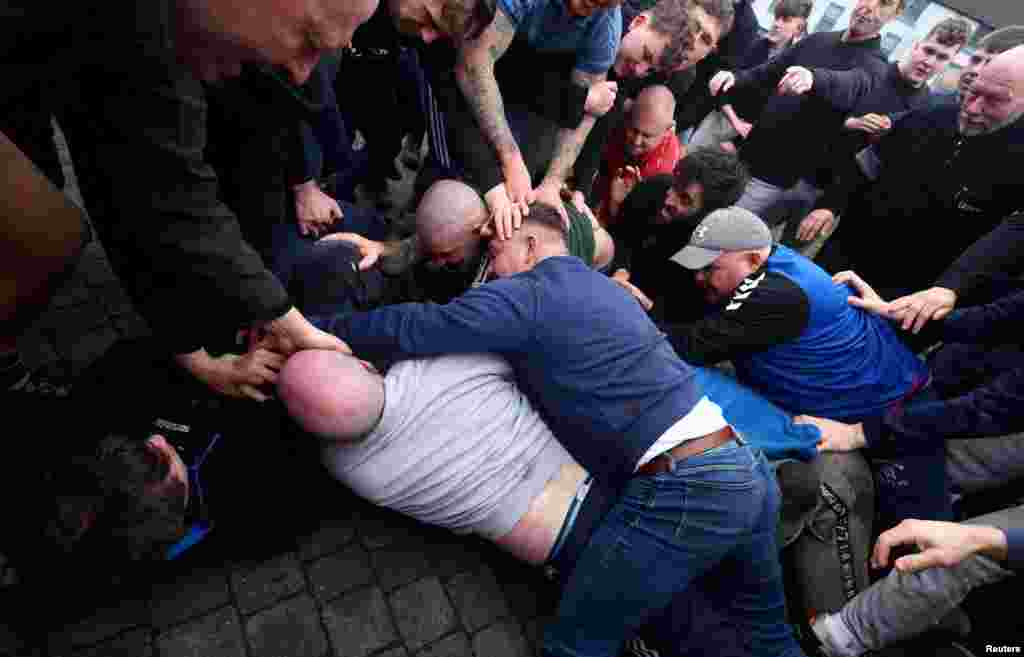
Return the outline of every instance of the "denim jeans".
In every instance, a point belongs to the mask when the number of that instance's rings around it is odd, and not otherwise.
[[[792,656],[802,654],[785,620],[782,575],[776,545],[776,531],[780,502],[778,487],[763,454],[740,439],[676,463],[672,471],[652,476],[638,476],[628,481],[620,498],[594,533],[570,577],[553,622],[545,629],[544,655],[581,657],[617,655],[625,641],[653,615],[667,607],[673,596],[684,591],[705,573],[715,586],[708,594],[720,600],[721,607],[738,629],[750,655]]]

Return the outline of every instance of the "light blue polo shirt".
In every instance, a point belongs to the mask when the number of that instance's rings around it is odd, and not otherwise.
[[[530,46],[541,52],[577,52],[575,68],[588,74],[600,74],[606,72],[613,65],[621,38],[622,24],[620,7],[599,10],[587,17],[577,17],[570,14],[564,0],[498,0],[498,7],[508,16],[515,27],[518,38],[525,37]]]

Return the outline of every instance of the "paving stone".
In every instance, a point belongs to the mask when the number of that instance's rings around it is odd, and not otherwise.
[[[83,649],[73,653],[73,657],[152,657],[154,651],[149,630],[136,630],[126,634],[92,647]],[[51,650],[50,657],[57,657]]]
[[[469,639],[465,633],[457,632],[425,647],[415,655],[418,657],[472,657],[472,647]]]
[[[430,562],[420,543],[404,543],[371,552],[370,556],[381,586],[386,592],[427,576],[433,574]]]
[[[148,624],[150,618],[147,602],[129,596],[101,608],[86,617],[77,620],[51,632],[48,637],[49,651],[66,651],[70,648],[94,645],[128,630]]]
[[[237,565],[231,574],[231,582],[239,610],[244,614],[248,614],[268,606],[303,589],[305,582],[298,560],[294,553],[285,553],[261,562],[245,562]]]
[[[373,575],[368,554],[359,544],[353,544],[336,554],[329,555],[309,565],[308,571],[314,595],[322,601],[331,599],[351,590],[369,585],[373,582]]]
[[[355,536],[355,523],[351,517],[347,519],[332,519],[324,521],[319,529],[311,535],[300,538],[298,554],[303,561],[309,561],[339,550],[353,540]]]
[[[491,626],[481,631],[473,637],[473,647],[476,655],[490,657],[532,657],[532,654],[518,623],[510,621],[506,621]]]
[[[445,587],[466,629],[472,633],[500,619],[512,615],[498,582],[490,568],[484,567],[479,570],[458,574],[446,583]]]
[[[153,624],[159,628],[167,627],[225,605],[230,601],[230,594],[226,575],[218,569],[202,568],[181,575],[172,581],[160,582],[154,585],[151,600],[151,614]]]
[[[377,586],[358,590],[336,599],[325,605],[322,614],[335,654],[339,657],[363,657],[388,646],[399,639],[382,591]]]
[[[389,599],[400,632],[407,646],[414,651],[446,634],[455,628],[456,616],[438,579],[433,577],[419,581],[392,593]]]
[[[245,632],[254,657],[320,657],[327,652],[328,646],[313,599],[307,595],[301,595],[250,617],[245,624]]]
[[[170,657],[246,657],[241,625],[236,611],[231,608],[224,608],[166,632],[158,638],[159,654]]]

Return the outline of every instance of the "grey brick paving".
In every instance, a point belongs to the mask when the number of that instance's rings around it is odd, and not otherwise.
[[[419,542],[413,543],[402,543],[390,546],[371,552],[371,560],[375,571],[382,587],[387,592],[432,574],[433,570],[429,561]]]
[[[441,639],[434,643],[425,647],[417,653],[417,657],[468,657],[472,655],[472,645],[467,635],[461,632],[457,632]]]
[[[151,657],[154,652],[149,630],[136,630],[98,645],[79,650],[73,653],[73,657]]]
[[[161,655],[173,655],[180,657],[247,657],[240,620],[236,611],[232,608],[225,608],[221,610],[172,629],[157,637],[158,649]]]
[[[323,615],[324,621],[337,657],[363,657],[386,647],[398,641],[399,637],[382,591],[377,586],[352,592],[333,601],[324,606]]]
[[[389,599],[400,633],[407,646],[414,651],[455,629],[456,616],[438,579],[432,577],[414,583],[394,592]]]
[[[272,608],[261,612],[248,619],[245,624],[245,632],[249,642],[253,657],[323,657],[328,651],[327,639],[321,624],[313,599],[306,594],[284,602]]]
[[[328,519],[314,534],[299,538],[299,557],[304,561],[309,561],[336,551],[350,543],[355,537],[355,522],[350,517],[348,520]]]
[[[321,527],[310,535],[296,537],[297,550],[262,561],[203,565],[154,583],[148,596],[140,600],[126,593],[122,601],[82,612],[81,617],[65,624],[54,622],[42,632],[0,624],[0,657],[192,657],[318,657],[329,654],[348,657],[500,657],[517,654],[529,643],[516,619],[525,622],[528,631],[538,623],[532,617],[551,605],[539,600],[550,593],[541,580],[522,576],[533,571],[510,568],[512,562],[481,541],[422,526],[401,515],[376,508],[340,491],[338,498],[325,501]],[[139,337],[149,332],[145,322],[134,310],[106,260],[102,245],[95,241],[88,245],[70,280],[57,292],[48,311],[29,329],[18,345],[25,362],[57,376],[77,374],[118,339]],[[15,588],[17,573],[0,554],[0,590],[17,595],[60,595],[52,592],[24,592]],[[69,196],[79,202],[73,170],[67,169]]]
[[[230,576],[231,586],[234,593],[238,609],[245,615],[269,606],[281,599],[294,595],[305,588],[305,581],[297,557],[292,553],[286,553],[258,563],[246,563],[237,565]]]
[[[532,657],[531,650],[526,641],[518,624],[512,621],[507,621],[487,627],[473,637],[474,652],[479,656],[496,657]]]
[[[474,632],[498,620],[512,615],[498,582],[490,568],[485,567],[479,570],[458,574],[447,583],[446,587],[464,627],[470,632]]]
[[[153,587],[153,596],[151,602],[153,624],[158,627],[166,627],[183,621],[228,604],[230,600],[230,594],[227,577],[223,571],[218,569],[204,568],[167,581],[160,582]]]
[[[329,600],[349,591],[369,585],[374,581],[368,554],[360,545],[352,545],[338,553],[327,556],[309,565],[308,574],[312,589],[317,598],[321,600]]]

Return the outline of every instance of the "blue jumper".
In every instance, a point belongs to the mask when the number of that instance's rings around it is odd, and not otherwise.
[[[702,395],[693,368],[679,359],[665,337],[626,290],[570,255],[545,258],[530,271],[479,286],[447,304],[401,304],[349,316],[316,319],[315,324],[345,340],[362,357],[426,356],[446,353],[491,352],[501,353],[512,365],[518,382],[570,454],[596,478],[617,488],[631,476],[642,454],[674,423],[689,412]]]

